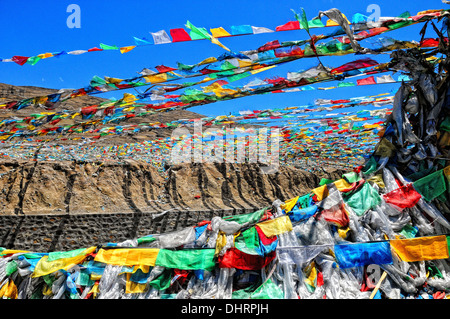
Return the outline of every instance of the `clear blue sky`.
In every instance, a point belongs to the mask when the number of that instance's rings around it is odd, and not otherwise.
[[[247,1],[243,0],[211,1],[201,0],[190,1],[98,0],[93,1],[77,0],[12,1],[0,0],[0,58],[10,58],[14,55],[31,56],[47,52],[67,51],[97,47],[101,43],[120,46],[134,45],[133,36],[151,38],[150,33],[164,29],[167,33],[174,28],[185,28],[187,20],[199,27],[211,28],[222,27],[229,31],[232,25],[249,25],[269,28],[273,30],[278,26],[295,19],[291,9],[298,11],[303,7],[309,19],[315,17],[321,9],[339,8],[350,20],[354,13],[371,14],[367,10],[368,5],[375,3],[381,7],[381,16],[396,16],[406,11],[413,15],[422,10],[449,8],[441,0],[419,1],[373,1],[318,0],[310,1],[276,0]],[[129,78],[144,68],[153,68],[160,64],[176,67],[177,61],[187,64],[197,63],[206,58],[223,54],[224,50],[206,40],[139,47],[124,55],[117,51],[92,52],[76,56],[68,55],[58,58],[54,57],[42,60],[33,66],[29,65],[20,66],[14,63],[0,63],[0,82],[16,85],[28,85],[55,88],[80,88],[86,86],[94,75]],[[313,102],[315,98],[331,98],[335,99],[388,92],[395,89],[398,85],[381,85],[379,86],[356,87],[325,91],[311,91],[282,94],[269,94],[216,103],[189,109],[210,116],[247,109],[259,109],[301,105]],[[222,43],[235,52],[255,49],[269,41],[276,40],[283,41],[307,39],[305,30],[297,30],[219,39]],[[257,75],[261,79],[276,75],[285,77],[288,71],[298,71],[317,65],[316,59],[302,59]],[[419,40],[421,24],[391,32],[386,35],[403,40]],[[67,28],[66,21],[70,13],[66,12],[68,5],[74,3],[81,7],[81,28]],[[325,57],[321,59],[325,65],[336,66],[358,58],[353,55],[339,57]],[[330,28],[312,29],[313,34],[328,33]],[[125,91],[98,96],[120,98]],[[388,55],[369,56],[381,62],[387,61]],[[232,84],[243,85],[253,80],[254,76]],[[426,36],[435,36],[431,31]]]

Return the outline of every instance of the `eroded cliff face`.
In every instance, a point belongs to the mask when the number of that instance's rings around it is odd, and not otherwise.
[[[220,216],[247,213],[269,206],[277,199],[284,200],[300,195],[319,185],[320,178],[339,179],[343,172],[337,171],[320,176],[292,167],[281,167],[276,175],[262,174],[257,164],[185,164],[170,167],[162,174],[153,165],[138,162],[114,163],[2,161],[0,165],[0,247],[41,252],[69,250],[112,242],[117,243],[151,234],[164,233],[195,225],[204,220],[210,220],[215,216]]]
[[[285,200],[304,193],[317,186],[321,177],[338,178],[342,172],[334,172],[318,176],[293,167],[281,167],[276,174],[263,174],[257,164],[183,164],[170,167],[163,175],[153,166],[145,163],[129,161],[125,163],[108,163],[66,162],[2,161],[0,165],[0,211],[1,215],[30,214],[87,214],[144,212],[160,212],[168,209],[182,211],[210,210],[257,209],[269,205],[276,199]]]

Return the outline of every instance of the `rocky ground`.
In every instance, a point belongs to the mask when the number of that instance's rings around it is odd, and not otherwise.
[[[285,200],[304,193],[317,186],[321,177],[332,178],[340,178],[341,171],[324,172],[322,177],[294,167],[281,167],[276,174],[262,174],[257,164],[181,164],[170,167],[163,176],[154,166],[140,162],[128,161],[124,164],[104,163],[70,162],[0,161],[0,215],[17,214],[71,214],[145,212],[160,212],[168,209],[182,211],[229,209],[258,209],[270,204],[276,199]]]

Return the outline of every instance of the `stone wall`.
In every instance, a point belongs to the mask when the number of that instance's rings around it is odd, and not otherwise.
[[[0,247],[38,252],[63,251],[100,245],[108,243],[117,243],[127,240],[141,237],[152,234],[165,233],[182,229],[186,227],[193,226],[204,220],[211,220],[215,215],[220,217],[237,214],[254,212],[250,209],[242,210],[190,211],[188,212],[168,211],[162,214],[142,213],[89,214],[63,215],[16,215],[0,216]]]

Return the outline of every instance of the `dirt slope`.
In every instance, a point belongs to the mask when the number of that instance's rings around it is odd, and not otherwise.
[[[2,161],[0,165],[0,214],[73,214],[98,213],[145,212],[158,212],[170,209],[184,211],[227,209],[256,209],[269,205],[276,199],[285,200],[304,193],[317,186],[321,177],[293,167],[280,167],[279,172],[275,174],[262,174],[257,164],[183,164],[169,168],[164,177],[154,166],[144,163],[130,161],[124,164],[107,163],[103,164],[66,162]],[[342,173],[335,171],[322,176],[329,178],[339,178]]]

